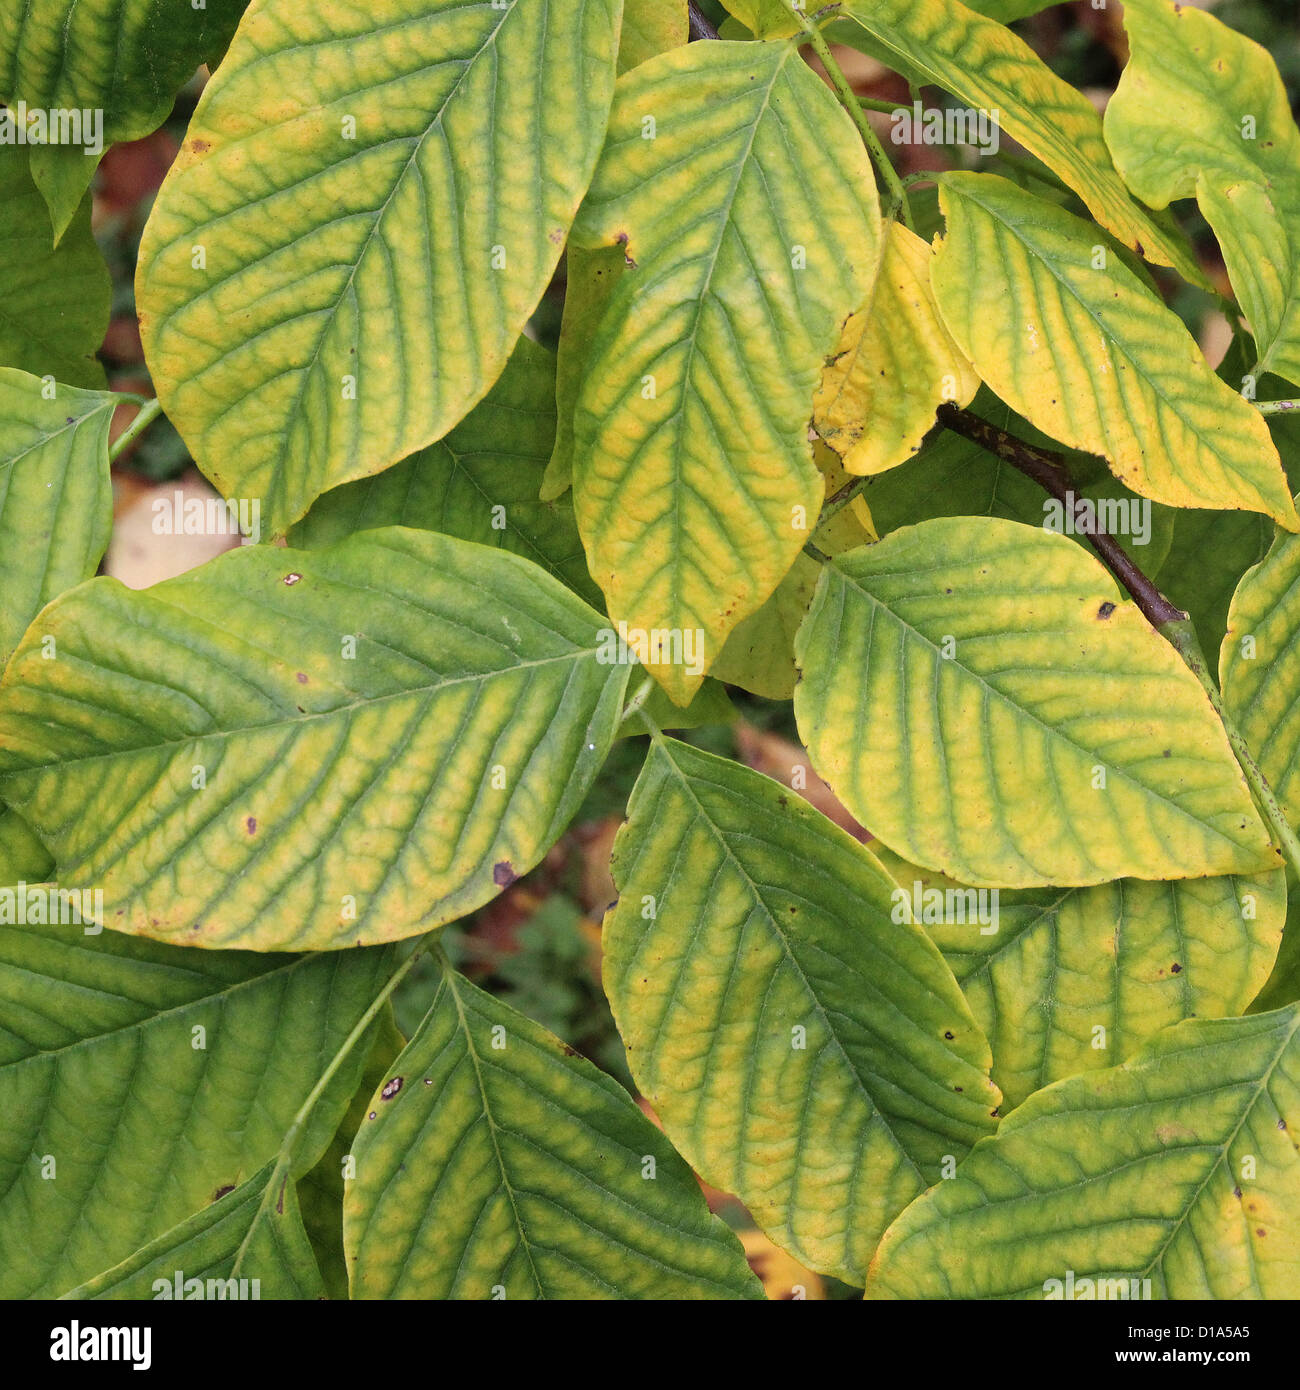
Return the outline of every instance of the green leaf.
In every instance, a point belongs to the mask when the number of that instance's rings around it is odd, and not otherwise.
[[[589,250],[571,242],[567,250],[564,306],[557,355],[556,403],[558,415],[554,447],[541,488],[541,500],[553,500],[569,489],[572,481],[574,441],[574,411],[583,380],[587,373],[593,337],[605,313],[615,287],[628,262],[620,245]]]
[[[620,81],[604,155],[573,235],[585,247],[621,246],[632,262],[617,281],[592,342],[574,417],[574,504],[593,576],[605,592],[611,617],[638,635],[637,654],[678,704],[686,703],[733,628],[761,605],[791,567],[812,526],[823,493],[807,439],[809,400],[845,315],[863,299],[875,270],[881,233],[873,176],[857,133],[828,90],[789,44],[710,41],[672,50],[640,66]],[[697,673],[652,641],[655,632],[698,637],[705,655]]]
[[[346,1186],[345,1239],[354,1297],[424,1299],[561,1298],[759,1298],[762,1294],[736,1239],[708,1210],[691,1171],[617,1084],[542,1028],[460,977],[446,963],[427,1017],[375,1096],[354,1148],[357,1177]]]
[[[631,666],[605,663],[598,615],[534,565],[510,553],[423,531],[391,528],[359,534],[328,551],[243,548],[147,591],[131,592],[112,579],[93,580],[55,601],[40,626],[55,639],[59,659],[45,660],[35,632],[17,650],[0,688],[0,793],[29,821],[57,858],[60,882],[102,888],[108,921],[121,931],[208,946],[329,949],[410,935],[465,915],[536,864],[577,810],[611,744]]]
[[[112,933],[85,935],[81,927],[0,927],[0,1111],[7,1119],[0,1141],[0,1297],[56,1296],[115,1265],[212,1202],[218,1190],[240,1183],[272,1158],[301,1103],[373,998],[389,966],[383,950],[300,957],[181,950]],[[300,1138],[299,1159],[309,1167],[330,1139],[358,1079],[364,1049],[358,1051],[323,1094]]]
[[[53,597],[94,574],[108,544],[113,508],[108,459],[108,430],[118,398],[109,393],[46,384],[27,373],[0,367],[0,669],[4,665],[33,618]]]
[[[1047,1083],[1124,1061],[1164,1027],[1189,1017],[1235,1016],[1244,1013],[1265,982],[1276,957],[1286,913],[1285,873],[1281,870],[1250,878],[1224,877],[1153,882],[1127,878],[1093,887],[984,891],[981,899],[960,883],[901,862],[882,850],[881,861],[914,900],[914,915],[942,951],[993,1048],[993,1079],[1003,1093],[1006,1113]]]
[[[226,496],[261,497],[271,531],[280,533],[330,487],[380,471],[444,435],[492,386],[547,285],[599,151],[614,80],[618,0],[518,0],[502,9],[447,0],[377,0],[365,6],[258,0],[242,22],[225,61],[203,93],[181,152],[158,195],[141,247],[137,286],[146,355],[168,411],[202,469]]]
[[[483,401],[442,439],[379,474],[344,485],[322,496],[289,534],[290,545],[313,550],[328,547],[360,531],[395,525],[435,531],[518,553],[549,571],[589,602],[598,605],[602,597],[587,572],[585,558],[569,501],[541,502],[537,496],[555,438],[555,361],[552,355],[525,338],[520,340],[504,372]]]
[[[1219,657],[1221,688],[1226,709],[1240,730],[1287,817],[1293,824],[1300,823],[1300,649],[1300,539],[1280,534],[1262,561],[1244,575],[1232,599]]]
[[[1165,878],[1256,872],[1278,866],[1221,726],[1196,679],[1094,558],[1060,536],[999,519],[941,518],[901,530],[827,564],[795,650],[804,676],[794,695],[799,730],[814,764],[856,818],[903,857],[977,886],[1089,885],[1120,877]]]
[[[301,1176],[296,1186],[303,1225],[313,1250],[327,1298],[346,1301],[349,1295],[347,1266],[343,1244],[342,1211],[345,1187],[343,1172],[357,1134],[369,1110],[371,1096],[382,1084],[406,1042],[396,1023],[391,1002],[384,1007],[374,1029],[374,1041],[362,1077],[334,1137],[315,1165]]]
[[[78,112],[82,117],[81,129],[71,125],[69,134],[80,134],[80,144],[48,143],[31,148],[32,172],[48,203],[58,244],[92,179],[102,151],[114,143],[139,139],[159,127],[171,111],[177,91],[204,61],[215,66],[235,29],[248,0],[130,0],[40,0],[25,4],[0,33],[0,98],[12,106],[21,99],[29,110]],[[87,130],[84,113],[96,113]]]
[[[688,18],[685,0],[624,0],[622,25],[618,55],[618,70],[621,74],[663,51],[685,44],[688,39]]]
[[[1164,1031],[1126,1065],[1061,1082],[1035,1094],[1002,1123],[997,1136],[978,1145],[952,1180],[941,1183],[912,1205],[886,1234],[867,1285],[867,1298],[1061,1298],[1280,1299],[1300,1297],[1300,1233],[1292,1217],[1300,1201],[1300,1164],[1294,1135],[1300,1128],[1300,1006],[1243,1019],[1186,1021]],[[1080,1289],[1081,1279],[1118,1281],[1104,1292]]]
[[[1132,190],[1152,207],[1164,208],[1173,200],[1194,196],[1219,242],[1232,286],[1253,331],[1259,359],[1255,372],[1273,371],[1300,385],[1300,138],[1278,68],[1267,50],[1201,10],[1160,0],[1126,0],[1123,13],[1132,55],[1105,113],[1105,136],[1119,170]]]
[[[908,1201],[938,1177],[941,1164],[991,1130],[999,1095],[988,1079],[989,1047],[934,946],[893,907],[893,884],[870,853],[792,792],[755,772],[670,740],[655,740],[629,805],[629,819],[616,841],[612,868],[620,897],[605,923],[604,981],[637,1083],[680,1151],[708,1182],[741,1198],[761,1228],[805,1265],[860,1284],[879,1234]]]
[[[256,1175],[162,1235],[118,1265],[63,1295],[69,1299],[131,1300],[180,1299],[317,1299],[325,1296],[320,1270],[302,1222],[295,1183],[286,1180],[274,1200],[266,1201],[267,1186],[274,1174],[274,1164],[268,1164]]]
[[[109,322],[110,278],[91,233],[89,200],[83,203],[57,250],[51,246],[49,216],[29,171],[26,151],[20,147],[0,145],[0,284],[4,286],[3,311],[0,315],[0,366],[15,368],[74,387],[101,388],[105,382],[103,369],[94,358]]]
[[[1294,875],[1287,873],[1287,912],[1281,946],[1269,978],[1248,1011],[1253,1014],[1283,1007],[1300,1000],[1300,895]]]
[[[27,823],[10,808],[0,804],[0,884],[12,884],[24,881],[39,883],[48,878],[53,868],[53,860]]]
[[[978,391],[979,379],[946,330],[931,290],[930,268],[933,254],[929,245],[898,222],[889,223],[883,259],[868,301],[846,321],[836,354],[827,365],[813,400],[815,426],[822,438],[843,457],[845,467],[854,474],[880,473],[914,456],[934,422],[937,405],[946,400],[965,407]]]
[[[1035,155],[1081,197],[1093,217],[1126,245],[1154,263],[1173,266],[1194,283],[1208,283],[1183,245],[1157,227],[1134,202],[1114,166],[1104,139],[1101,118],[1087,97],[1052,72],[1025,42],[1002,25],[955,0],[846,0],[842,11],[871,35],[873,49],[917,86],[933,84],[945,88],[967,106],[995,117],[1002,131]]]
[[[1106,456],[1115,475],[1136,492],[1172,506],[1258,510],[1296,531],[1300,524],[1268,427],[1258,412],[1212,372],[1183,325],[1116,255],[1107,253],[1089,224],[991,174],[942,174],[939,193],[948,228],[934,265],[933,282],[941,311],[953,336],[994,391],[1044,431],[1071,446]]]

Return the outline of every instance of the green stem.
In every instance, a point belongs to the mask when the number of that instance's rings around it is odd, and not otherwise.
[[[1160,623],[1157,629],[1174,647],[1201,684],[1227,735],[1234,754],[1242,770],[1260,811],[1294,871],[1300,874],[1300,839],[1296,836],[1242,734],[1226,710],[1190,620],[1182,619]]]
[[[884,114],[891,114],[896,111],[912,109],[907,105],[899,102],[880,100],[858,96],[857,101],[862,108]]]
[[[822,63],[843,106],[853,120],[908,229],[915,230],[906,194],[899,177],[842,70],[835,59],[828,44],[817,29],[812,27],[805,16],[792,9],[791,13],[805,25],[802,36],[810,45]]]
[[[1282,414],[1295,411],[1300,411],[1300,400],[1291,399],[1287,400],[1263,401],[1253,402],[1262,415]]]
[[[109,460],[114,463],[118,458],[130,445],[153,421],[161,412],[161,402],[156,398],[151,398],[144,403],[122,434],[114,441],[109,450]]]
[[[406,977],[427,947],[433,944],[437,931],[431,932],[420,940],[407,958],[394,972],[360,1018],[340,1047],[298,1110],[283,1137],[274,1168],[267,1183],[259,1208],[236,1257],[236,1267],[242,1258],[246,1248],[274,1196],[277,1210],[283,1212],[283,1193],[292,1164],[298,1136],[320,1098],[356,1045],[368,1030],[395,990]]]

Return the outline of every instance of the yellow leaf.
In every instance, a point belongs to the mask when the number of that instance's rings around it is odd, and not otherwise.
[[[821,436],[843,457],[845,467],[853,474],[876,474],[913,457],[934,420],[937,405],[946,400],[965,406],[975,397],[980,380],[942,322],[930,283],[931,246],[896,221],[888,226],[880,270],[867,303],[846,322],[837,353],[826,368],[814,400],[814,421]]]

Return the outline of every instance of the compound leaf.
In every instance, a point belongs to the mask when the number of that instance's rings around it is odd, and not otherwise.
[[[145,352],[168,412],[200,465],[225,496],[262,497],[271,530],[280,534],[326,489],[377,472],[441,437],[481,398],[499,374],[550,278],[599,151],[613,86],[619,0],[515,0],[504,8],[444,0],[377,0],[363,7],[335,0],[303,8],[289,0],[254,0],[190,124],[185,145],[159,193],[141,246],[137,290]]]
[[[881,232],[873,176],[857,133],[828,90],[789,44],[716,41],[675,49],[637,67],[620,81],[606,149],[573,235],[586,247],[620,246],[632,262],[617,279],[592,342],[574,416],[574,506],[593,576],[605,592],[611,618],[626,623],[643,661],[677,703],[685,705],[733,628],[761,605],[794,563],[823,496],[807,438],[809,400],[844,316],[863,300],[875,270]],[[697,633],[706,653],[701,672],[688,671],[652,639],[655,633]]]
[[[1281,464],[1263,417],[1211,371],[1181,321],[1114,255],[1108,255],[1086,222],[994,175],[956,173],[940,177],[940,199],[948,227],[934,264],[933,285],[948,329],[992,389],[1038,427],[1071,446],[1106,456],[1116,477],[1140,494],[1175,507],[1209,507],[1260,511],[1295,531],[1300,525]]]
[[[545,1030],[444,965],[428,1015],[375,1096],[354,1146],[356,1173],[345,1196],[345,1241],[354,1297],[381,1298],[609,1298],[760,1298],[762,1293],[734,1236],[708,1211],[691,1171],[620,1086]]]
[[[132,592],[110,579],[93,580],[55,601],[40,627],[56,641],[58,660],[46,660],[36,633],[17,650],[0,688],[2,793],[55,853],[61,882],[102,888],[108,921],[119,930],[206,946],[329,949],[405,936],[465,915],[535,864],[567,825],[610,748],[631,666],[601,662],[600,617],[549,575],[513,554],[428,532],[391,528],[360,533],[327,552],[245,547],[148,591]]]
[[[1165,878],[1262,871],[1278,863],[1218,720],[1196,679],[1094,558],[1060,535],[994,518],[937,518],[896,532],[827,563],[795,650],[804,676],[793,697],[800,732],[815,766],[859,821],[905,858],[978,886],[1090,885],[1121,877]]]
[[[991,1129],[999,1095],[988,1079],[989,1048],[942,959],[921,930],[893,911],[892,882],[867,850],[787,789],[755,772],[671,740],[655,740],[629,805],[629,819],[616,842],[612,869],[620,897],[604,923],[604,981],[635,1079],[678,1148],[707,1181],[739,1196],[762,1229],[807,1266],[860,1284],[879,1234],[908,1201],[938,1177],[944,1157],[960,1155]]]
[[[1032,1096],[1002,1123],[996,1136],[978,1144],[952,1180],[941,1183],[909,1208],[886,1234],[870,1271],[867,1298],[1056,1298],[1285,1299],[1300,1296],[1300,1233],[1292,1217],[1300,1200],[1300,1012],[1300,1006],[1240,1019],[1184,1021],[1166,1030],[1123,1066],[1057,1083]]]

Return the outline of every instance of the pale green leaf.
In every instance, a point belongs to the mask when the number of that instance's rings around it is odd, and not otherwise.
[[[614,80],[618,0],[516,0],[504,8],[446,0],[324,0],[305,8],[291,0],[254,0],[218,72],[203,93],[182,150],[158,196],[141,247],[136,290],[146,355],[166,408],[200,466],[226,496],[261,497],[270,530],[279,534],[329,488],[377,472],[441,437],[482,397],[499,374],[552,274],[599,151]]]
[[[529,1019],[469,983],[445,964],[427,1017],[375,1096],[354,1147],[356,1177],[346,1185],[345,1240],[354,1297],[416,1299],[760,1298],[762,1293],[737,1240],[708,1210],[691,1171],[617,1083]]]
[[[867,1298],[1060,1298],[1283,1299],[1300,1297],[1300,1231],[1293,1218],[1300,1201],[1300,1006],[1242,1019],[1186,1021],[1162,1032],[1134,1058],[1117,1068],[1057,1083],[1028,1099],[946,1180],[913,1204],[886,1234],[872,1267]]]
[[[1195,196],[1220,245],[1231,283],[1253,331],[1259,358],[1256,372],[1273,371],[1300,385],[1300,138],[1284,84],[1268,51],[1201,9],[1160,0],[1126,0],[1123,13],[1132,55],[1105,113],[1105,136],[1119,170],[1132,190],[1147,203],[1161,209],[1174,200]]]
[[[1115,474],[1134,491],[1170,506],[1257,510],[1295,531],[1300,525],[1275,447],[1262,416],[1211,371],[1182,322],[1112,253],[1108,254],[1088,223],[994,175],[954,173],[940,176],[941,202],[948,228],[934,265],[933,281],[940,308],[952,335],[993,390],[1034,424],[1068,445],[1105,456]]]
[[[663,51],[685,44],[688,39],[688,21],[686,0],[624,0],[618,59],[618,73],[623,73]]]
[[[87,936],[82,927],[0,927],[0,1154],[0,1297],[56,1296],[112,1267],[212,1202],[219,1190],[240,1184],[276,1154],[292,1118],[372,999],[388,968],[389,952],[377,950],[302,957],[182,950],[109,932]],[[327,1144],[356,1085],[365,1050],[341,1069],[316,1106],[299,1140],[299,1160],[308,1167]]]
[[[25,372],[0,367],[0,669],[35,616],[53,597],[94,574],[108,544],[113,507],[108,458],[109,428],[117,398],[110,393],[47,384]]]
[[[864,299],[879,254],[879,213],[870,164],[850,121],[791,44],[708,41],[663,53],[621,78],[606,149],[573,235],[582,246],[621,246],[633,263],[619,278],[591,344],[574,420],[574,505],[593,576],[605,592],[611,617],[638,635],[638,653],[677,703],[686,703],[733,628],[762,604],[789,569],[810,532],[823,493],[807,437],[809,406],[824,357],[833,347],[844,316]],[[705,650],[701,672],[691,671],[652,641],[655,632],[697,635]]]
[[[344,485],[323,495],[289,534],[290,545],[312,550],[328,547],[357,532],[394,525],[435,531],[514,552],[548,570],[590,603],[601,603],[600,591],[591,580],[569,501],[539,502],[539,488],[556,437],[555,358],[532,342],[521,338],[502,375],[482,402],[442,439],[376,475]]]
[[[653,743],[614,850],[613,870],[620,897],[605,923],[604,980],[634,1078],[680,1151],[708,1182],[740,1197],[763,1230],[806,1265],[860,1284],[879,1234],[908,1201],[937,1178],[945,1156],[958,1157],[991,1128],[1000,1095],[988,1080],[989,1047],[935,947],[893,906],[891,881],[870,853],[795,794],[755,772],[668,739]]]
[[[302,1222],[295,1183],[286,1180],[268,1202],[267,1191],[275,1166],[270,1163],[246,1182],[220,1197],[119,1264],[63,1295],[66,1299],[151,1300],[317,1299],[325,1296],[321,1274]]]
[[[1135,204],[1115,168],[1104,139],[1101,118],[1087,97],[1053,73],[1025,42],[1002,25],[955,0],[845,0],[844,13],[866,31],[885,60],[919,86],[935,84],[952,93],[962,104],[995,117],[1002,131],[1035,155],[1082,198],[1094,218],[1126,245],[1154,263],[1174,266],[1194,282],[1205,283],[1203,276],[1179,239],[1165,233]]]
[[[22,881],[38,883],[46,879],[53,869],[53,860],[27,823],[10,808],[0,804],[0,884],[12,884]]]
[[[857,819],[900,855],[976,886],[1089,885],[1120,877],[1169,878],[1256,872],[1278,866],[1224,732],[1198,682],[1096,559],[1063,537],[999,519],[940,518],[906,528],[827,564],[795,650],[804,676],[795,693],[795,715],[813,763]]]
[[[914,915],[943,953],[993,1048],[993,1079],[1003,1093],[1005,1114],[1049,1082],[1123,1062],[1162,1028],[1188,1018],[1242,1015],[1261,989],[1276,958],[1286,912],[1285,873],[1281,870],[1246,879],[1229,876],[1161,882],[1123,879],[1093,887],[974,891],[941,875],[906,864],[882,849],[880,859],[913,901]]]
[[[0,144],[0,284],[4,290],[0,310],[0,366],[14,368],[76,387],[101,388],[105,381],[103,369],[95,359],[109,320],[110,284],[108,271],[91,234],[89,201],[84,202],[58,248],[51,247],[49,214],[29,172],[26,149]]]
[[[110,579],[93,580],[55,601],[40,626],[57,640],[58,660],[45,660],[35,633],[18,649],[0,686],[0,794],[27,819],[56,856],[61,883],[101,887],[108,922],[126,932],[212,946],[334,948],[407,936],[465,915],[537,863],[574,814],[610,747],[631,666],[601,662],[600,617],[544,571],[515,555],[425,531],[390,528],[361,533],[327,551],[242,548],[148,591],[132,592]]]
[[[1232,598],[1219,657],[1220,681],[1224,702],[1292,825],[1300,823],[1300,539],[1280,533],[1264,558],[1244,575]]]

